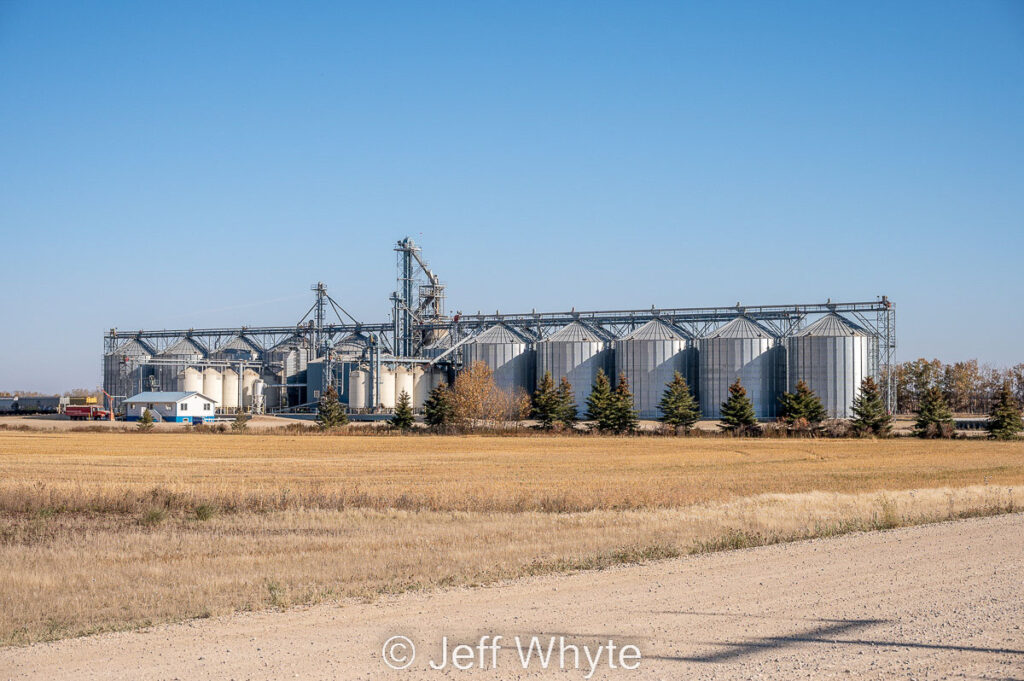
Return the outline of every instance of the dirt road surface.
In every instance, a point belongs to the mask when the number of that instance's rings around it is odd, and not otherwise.
[[[279,612],[252,613],[0,651],[0,679],[146,679],[343,679],[585,679],[591,668],[586,655],[605,645],[591,678],[654,679],[937,678],[1024,679],[1024,515],[1018,514],[707,555],[575,575],[534,578],[491,587],[389,596],[370,604],[350,603]],[[382,659],[382,644],[394,635],[406,635],[417,647],[417,656],[406,670],[392,671]],[[514,639],[518,635],[524,652],[534,635],[544,651],[554,636],[553,654],[545,671],[534,654],[525,670]],[[457,644],[473,644],[471,665],[467,672],[452,668],[451,649]],[[560,670],[560,636],[581,650],[579,671],[572,648],[566,648],[565,671]],[[498,653],[477,646],[483,635],[502,635]],[[432,670],[428,662],[442,663],[442,636],[449,637],[448,668]],[[624,658],[617,655],[630,644],[642,654],[638,668],[631,652]],[[616,645],[611,670],[606,649],[609,639]],[[390,649],[396,662],[408,651],[400,646]]]

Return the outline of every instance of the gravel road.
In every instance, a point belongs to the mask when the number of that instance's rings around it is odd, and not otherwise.
[[[0,651],[0,679],[183,679],[451,679],[586,678],[594,666],[593,678],[674,679],[909,678],[1024,679],[1024,515],[1018,514],[700,556],[596,572],[528,579],[490,587],[388,597],[371,604],[350,603],[278,612],[251,613]],[[405,635],[417,646],[417,658],[402,672],[387,668],[381,646],[394,635]],[[525,670],[521,658],[534,635],[543,652],[554,639],[546,671],[533,652]],[[428,663],[442,664],[442,637],[448,636],[447,667],[434,671]],[[562,670],[560,637],[581,652],[578,670],[573,647],[567,647]],[[453,647],[465,643],[458,661],[468,672],[452,667]],[[480,637],[501,635],[497,653]],[[393,647],[396,660],[408,651]]]

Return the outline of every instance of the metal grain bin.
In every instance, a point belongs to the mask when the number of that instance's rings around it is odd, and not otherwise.
[[[571,384],[579,414],[586,413],[586,400],[590,393],[598,371],[603,370],[610,378],[614,369],[613,352],[608,338],[601,332],[576,320],[536,344],[536,383],[538,387],[546,372],[550,372],[556,386],[564,376]]]
[[[213,359],[233,361],[244,361],[257,360],[263,352],[258,343],[251,339],[241,335],[232,338],[222,344],[214,351],[210,353],[210,358]]]
[[[691,389],[695,389],[696,350],[690,337],[683,331],[659,319],[653,319],[623,338],[615,341],[614,346],[615,384],[619,373],[625,373],[634,397],[634,405],[642,419],[660,418],[661,414],[657,407],[667,386],[672,381],[676,370],[687,379]]]
[[[483,362],[493,370],[496,385],[502,390],[532,392],[534,386],[535,364],[534,353],[527,338],[504,324],[496,324],[462,345],[463,369],[468,368],[477,362]]]
[[[156,355],[156,359],[174,361],[175,365],[159,365],[155,367],[154,373],[161,390],[166,391],[176,390],[179,377],[185,368],[203,361],[207,356],[207,351],[199,342],[189,337],[183,337]]]
[[[153,366],[141,366],[141,384],[139,366],[132,360],[147,360],[156,354],[155,350],[143,341],[135,339],[129,339],[104,356],[103,388],[114,400],[113,409],[117,409],[125,399],[145,390],[147,379],[153,376]]]
[[[263,372],[266,383],[280,387],[268,387],[265,396],[266,406],[271,408],[285,405],[294,406],[303,402],[306,390],[300,387],[282,387],[286,384],[307,382],[299,377],[305,374],[311,355],[309,340],[301,334],[296,333],[276,344],[266,352],[266,362],[272,366]]]
[[[832,312],[787,339],[788,359],[789,390],[793,391],[798,381],[803,380],[820,399],[831,418],[852,418],[852,405],[864,378],[875,373],[874,363],[876,338],[859,326]]]
[[[367,358],[370,345],[370,339],[365,335],[361,333],[353,333],[344,337],[332,346],[332,350],[336,360],[351,361],[356,361]]]
[[[699,340],[699,379],[702,414],[708,418],[721,418],[721,406],[729,397],[729,387],[739,379],[753,405],[758,418],[775,418],[778,413],[779,397],[784,388],[785,350],[773,334],[749,318],[740,316]]]

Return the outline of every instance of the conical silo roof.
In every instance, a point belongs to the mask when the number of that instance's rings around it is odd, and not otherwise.
[[[744,316],[739,316],[708,335],[707,338],[736,338],[740,339],[755,338],[773,338],[773,334],[752,320]]]
[[[861,327],[835,313],[830,313],[795,334],[797,336],[837,337],[848,336],[863,336],[870,335]]]
[[[668,340],[688,340],[688,336],[681,330],[656,317],[623,338],[622,340],[651,340],[655,341]]]
[[[200,355],[205,355],[207,351],[199,342],[189,337],[184,337],[162,351],[160,355],[177,356]]]
[[[142,340],[133,338],[126,341],[113,350],[109,355],[124,356],[143,356],[147,355],[151,356],[157,353],[155,350]]]
[[[574,321],[559,329],[541,342],[603,342],[607,340],[606,336],[596,329],[579,321]]]
[[[216,353],[229,352],[248,352],[257,353],[262,352],[262,348],[254,340],[244,336],[239,335],[232,338],[228,341],[217,348]]]
[[[467,342],[469,343],[488,344],[519,344],[528,342],[527,339],[509,327],[503,324],[497,324],[492,326]]]
[[[370,341],[368,337],[361,333],[351,333],[340,340],[332,346],[332,350],[340,355],[349,356],[355,356],[362,355],[365,349],[370,345]]]
[[[310,345],[308,340],[302,333],[296,333],[287,337],[276,344],[271,349],[271,351],[282,350],[286,350],[294,348],[306,348]]]

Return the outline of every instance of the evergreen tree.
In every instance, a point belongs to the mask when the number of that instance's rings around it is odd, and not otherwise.
[[[852,423],[853,427],[860,433],[869,433],[883,438],[890,434],[892,427],[892,418],[886,408],[880,389],[872,377],[868,376],[862,382],[860,392],[853,402],[852,409],[854,416]]]
[[[624,373],[620,373],[618,379],[616,387],[612,395],[606,415],[604,429],[617,433],[632,432],[638,428],[638,418],[634,403],[634,398],[629,388],[628,381]]]
[[[154,427],[154,418],[149,409],[144,409],[143,413],[138,421],[137,426],[138,430],[142,432],[150,432]]]
[[[658,407],[662,414],[661,421],[675,428],[683,428],[687,433],[700,418],[700,411],[698,402],[694,397],[684,377],[676,370],[672,381],[668,383]]]
[[[1010,386],[1009,382],[1004,382],[996,395],[996,399],[990,412],[990,418],[987,424],[987,428],[991,438],[1006,440],[1016,438],[1024,426],[1022,420],[1021,413]]]
[[[323,392],[318,403],[318,410],[317,421],[318,425],[321,430],[330,430],[344,425],[348,423],[348,418],[346,413],[338,400],[338,396],[334,387],[330,386],[327,390]]]
[[[411,399],[407,391],[402,390],[397,399],[394,413],[390,421],[390,426],[403,430],[407,430],[413,426],[414,418],[411,403]]]
[[[827,413],[818,396],[802,380],[797,383],[795,392],[782,394],[779,399],[783,420],[792,425],[801,419],[809,424],[816,424],[827,419]]]
[[[598,422],[598,427],[603,429],[601,424],[605,421],[610,406],[612,401],[612,391],[609,379],[603,369],[599,369],[595,378],[591,393],[586,400],[588,409],[586,415],[588,419]]]
[[[558,418],[567,428],[572,428],[578,419],[578,406],[575,400],[572,384],[563,376],[560,381],[557,393],[558,413]]]
[[[424,420],[430,426],[437,429],[444,429],[450,427],[455,419],[455,408],[451,399],[451,392],[446,384],[442,383],[431,391],[424,405]]]
[[[757,419],[753,404],[747,396],[745,389],[738,378],[729,388],[729,397],[721,406],[721,428],[737,433],[741,433],[755,428],[757,424]]]
[[[559,420],[560,414],[559,396],[554,384],[550,371],[546,371],[537,389],[533,394],[531,401],[531,416],[540,421],[543,428],[550,428]]]
[[[247,425],[249,418],[243,409],[239,408],[236,413],[235,419],[232,423],[232,431],[241,432],[247,430]]]
[[[922,438],[951,437],[953,429],[953,418],[941,389],[937,386],[932,386],[923,393],[917,412],[915,428],[915,434]]]

